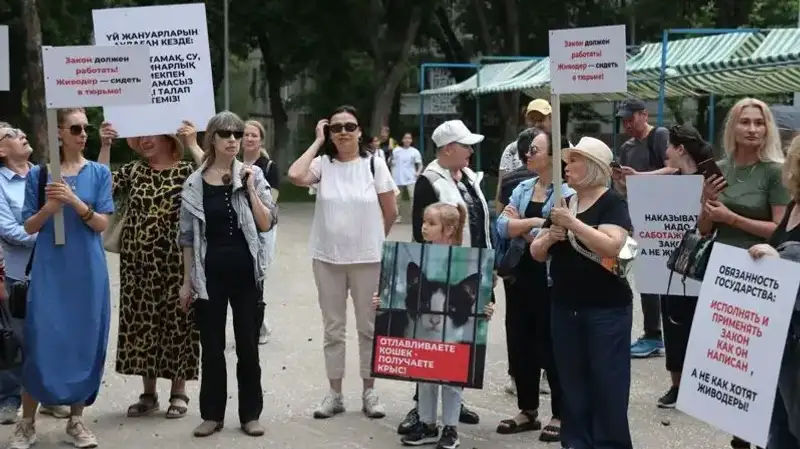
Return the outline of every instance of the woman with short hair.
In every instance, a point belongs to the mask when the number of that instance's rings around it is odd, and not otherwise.
[[[562,150],[563,158],[567,163],[565,171],[567,183],[577,193],[550,212],[550,220],[538,234],[530,249],[534,260],[545,263],[549,256],[553,299],[551,321],[556,370],[559,374],[563,391],[561,441],[563,446],[577,448],[602,446],[620,449],[632,449],[628,410],[631,376],[630,341],[632,326],[632,291],[627,279],[606,268],[616,259],[632,229],[627,203],[619,194],[610,189],[612,152],[603,141],[585,136],[573,147]]]

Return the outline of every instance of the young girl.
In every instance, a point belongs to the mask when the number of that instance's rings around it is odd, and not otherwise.
[[[438,408],[439,384],[426,383],[420,382],[418,386],[418,406],[420,421],[410,433],[402,437],[401,444],[408,446],[417,446],[437,443],[437,449],[453,449],[459,446],[460,442],[458,438],[457,427],[461,405],[462,388],[448,385],[441,385],[442,394],[443,426],[440,438],[437,422]],[[467,211],[463,205],[439,202],[429,206],[425,209],[422,228],[422,234],[426,242],[436,244],[455,246],[461,246],[463,229],[467,218]],[[483,311],[490,320],[494,310],[494,303],[488,303]],[[373,299],[373,304],[377,308],[381,302],[377,292]]]

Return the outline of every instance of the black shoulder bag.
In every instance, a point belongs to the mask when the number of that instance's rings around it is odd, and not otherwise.
[[[21,336],[14,331],[11,321],[8,306],[4,304],[0,304],[0,371],[10,370],[18,367],[23,364],[24,358],[23,347],[21,341]]]
[[[35,252],[36,243],[35,243],[25,269],[25,275],[23,279],[11,285],[8,301],[11,316],[20,319],[24,319],[26,315],[27,295],[30,281],[29,277]],[[38,210],[41,210],[45,202],[45,189],[48,178],[48,168],[46,164],[41,164],[38,179]]]

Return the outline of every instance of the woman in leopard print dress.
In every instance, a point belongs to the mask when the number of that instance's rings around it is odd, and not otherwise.
[[[177,243],[180,192],[186,179],[194,170],[194,164],[183,160],[185,143],[197,163],[203,153],[196,141],[196,131],[190,123],[186,122],[177,132],[180,137],[164,135],[128,139],[129,146],[140,156],[138,160],[125,164],[113,172],[113,195],[127,194],[126,221],[120,237],[120,277],[119,320],[116,372],[143,377],[143,391],[138,400],[127,409],[128,417],[138,417],[152,414],[160,408],[155,379],[167,379],[172,382],[166,418],[180,418],[186,415],[189,400],[185,392],[185,381],[197,380],[199,372],[199,333],[195,327],[191,311],[187,314],[179,308],[178,293],[183,281],[182,253]],[[116,134],[111,124],[104,123],[100,131],[102,146],[97,162],[108,164],[110,160],[110,146]]]

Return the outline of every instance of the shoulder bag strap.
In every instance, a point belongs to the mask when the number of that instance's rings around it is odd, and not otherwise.
[[[47,164],[41,164],[38,179],[38,211],[42,208],[45,203],[45,197],[46,195],[45,190],[47,183],[49,170]],[[25,278],[29,278],[28,277],[32,268],[32,263],[36,247],[36,243],[35,242],[25,268]]]
[[[567,232],[569,241],[574,250],[583,256],[597,263],[602,265],[602,261],[600,257],[588,250],[581,246],[577,240],[573,232],[569,231]],[[578,211],[578,199],[576,195],[573,195],[569,202],[569,207],[570,211],[573,215],[577,217]]]

